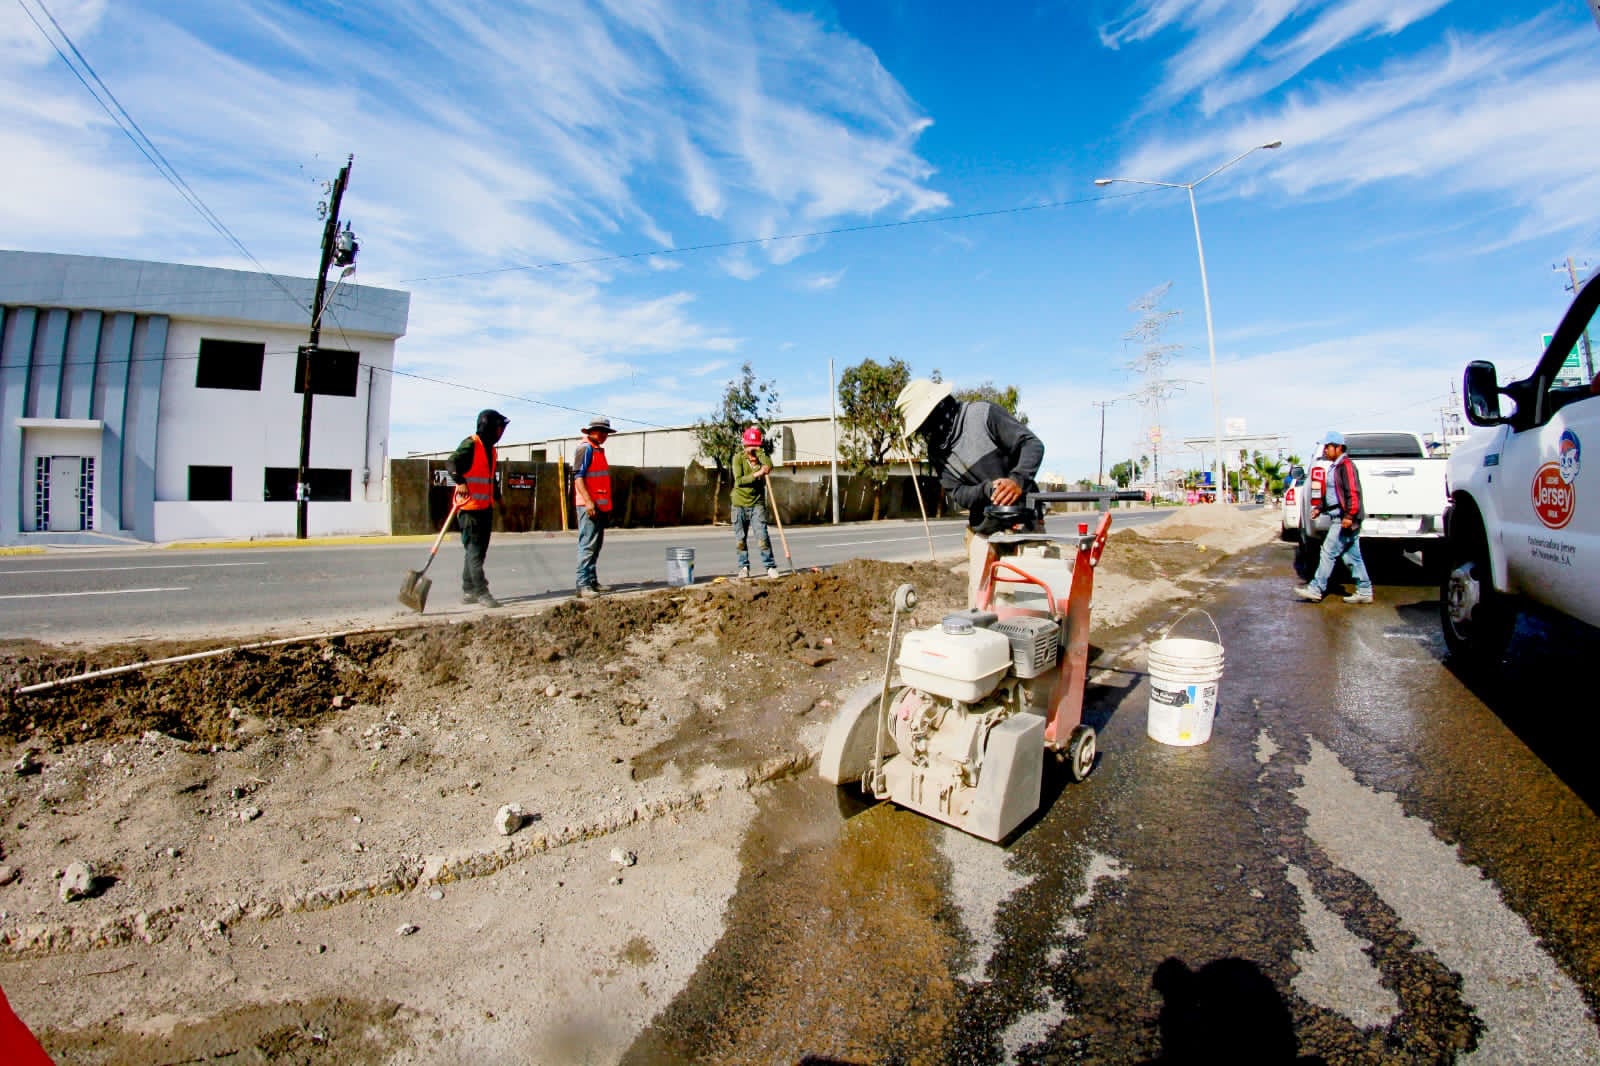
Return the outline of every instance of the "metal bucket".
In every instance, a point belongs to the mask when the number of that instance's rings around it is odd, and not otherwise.
[[[667,582],[669,586],[678,587],[689,585],[693,583],[695,549],[686,547],[668,547],[666,552]]]

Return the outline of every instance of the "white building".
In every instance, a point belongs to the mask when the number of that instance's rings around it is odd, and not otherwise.
[[[299,349],[306,344],[315,280],[173,264],[0,250],[0,544],[89,540],[110,535],[158,542],[211,537],[239,538],[293,535],[303,396],[299,387]],[[387,471],[389,413],[395,340],[406,332],[409,293],[343,283],[331,287],[314,372],[308,534],[383,533],[389,530]]]

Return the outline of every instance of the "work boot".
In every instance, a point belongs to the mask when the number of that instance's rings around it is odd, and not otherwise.
[[[501,607],[501,603],[497,600],[488,592],[483,592],[476,597],[477,601],[482,607],[493,609]]]
[[[1293,591],[1293,595],[1302,600],[1313,602],[1320,602],[1323,598],[1323,591],[1310,584],[1296,587]]]
[[[736,576],[740,579],[748,579],[750,576],[750,571],[748,565],[740,568]]]
[[[466,605],[475,604],[479,602],[479,596],[475,593],[464,593],[461,602]]]
[[[586,599],[600,597],[601,591],[598,587],[592,586],[582,586],[577,589],[576,595],[580,598]]]
[[[1350,595],[1343,597],[1343,602],[1350,604],[1370,604],[1374,602],[1374,598],[1371,591],[1362,591],[1358,590]]]
[[[780,570],[775,566],[769,566],[766,570],[765,576],[768,578],[776,578],[780,576]]]

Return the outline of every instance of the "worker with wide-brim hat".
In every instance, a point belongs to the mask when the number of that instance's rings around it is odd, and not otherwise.
[[[1005,507],[1021,504],[1027,493],[1037,491],[1036,477],[1044,456],[1043,442],[1004,407],[982,399],[964,403],[954,400],[950,383],[915,378],[902,389],[895,402],[903,421],[906,438],[920,435],[927,447],[928,458],[947,495],[969,511],[969,528],[975,529],[983,523],[985,510],[990,504]]]
[[[589,420],[582,428],[585,442],[578,448],[573,465],[573,500],[578,520],[576,591],[580,598],[595,597],[605,591],[598,578],[597,563],[613,508],[612,484],[604,445],[613,428],[608,417],[598,416]]]

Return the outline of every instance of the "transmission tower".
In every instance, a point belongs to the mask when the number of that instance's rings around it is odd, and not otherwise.
[[[1165,401],[1174,393],[1183,389],[1190,382],[1168,379],[1163,369],[1182,345],[1161,342],[1162,332],[1180,312],[1176,310],[1161,310],[1160,303],[1172,285],[1171,281],[1148,292],[1131,303],[1128,308],[1139,315],[1137,323],[1124,334],[1124,340],[1138,343],[1140,351],[1126,365],[1127,369],[1143,376],[1142,384],[1133,391],[1132,396],[1146,411],[1141,421],[1141,434],[1134,459],[1144,451],[1153,458],[1152,481],[1158,491],[1163,445],[1162,411]]]

